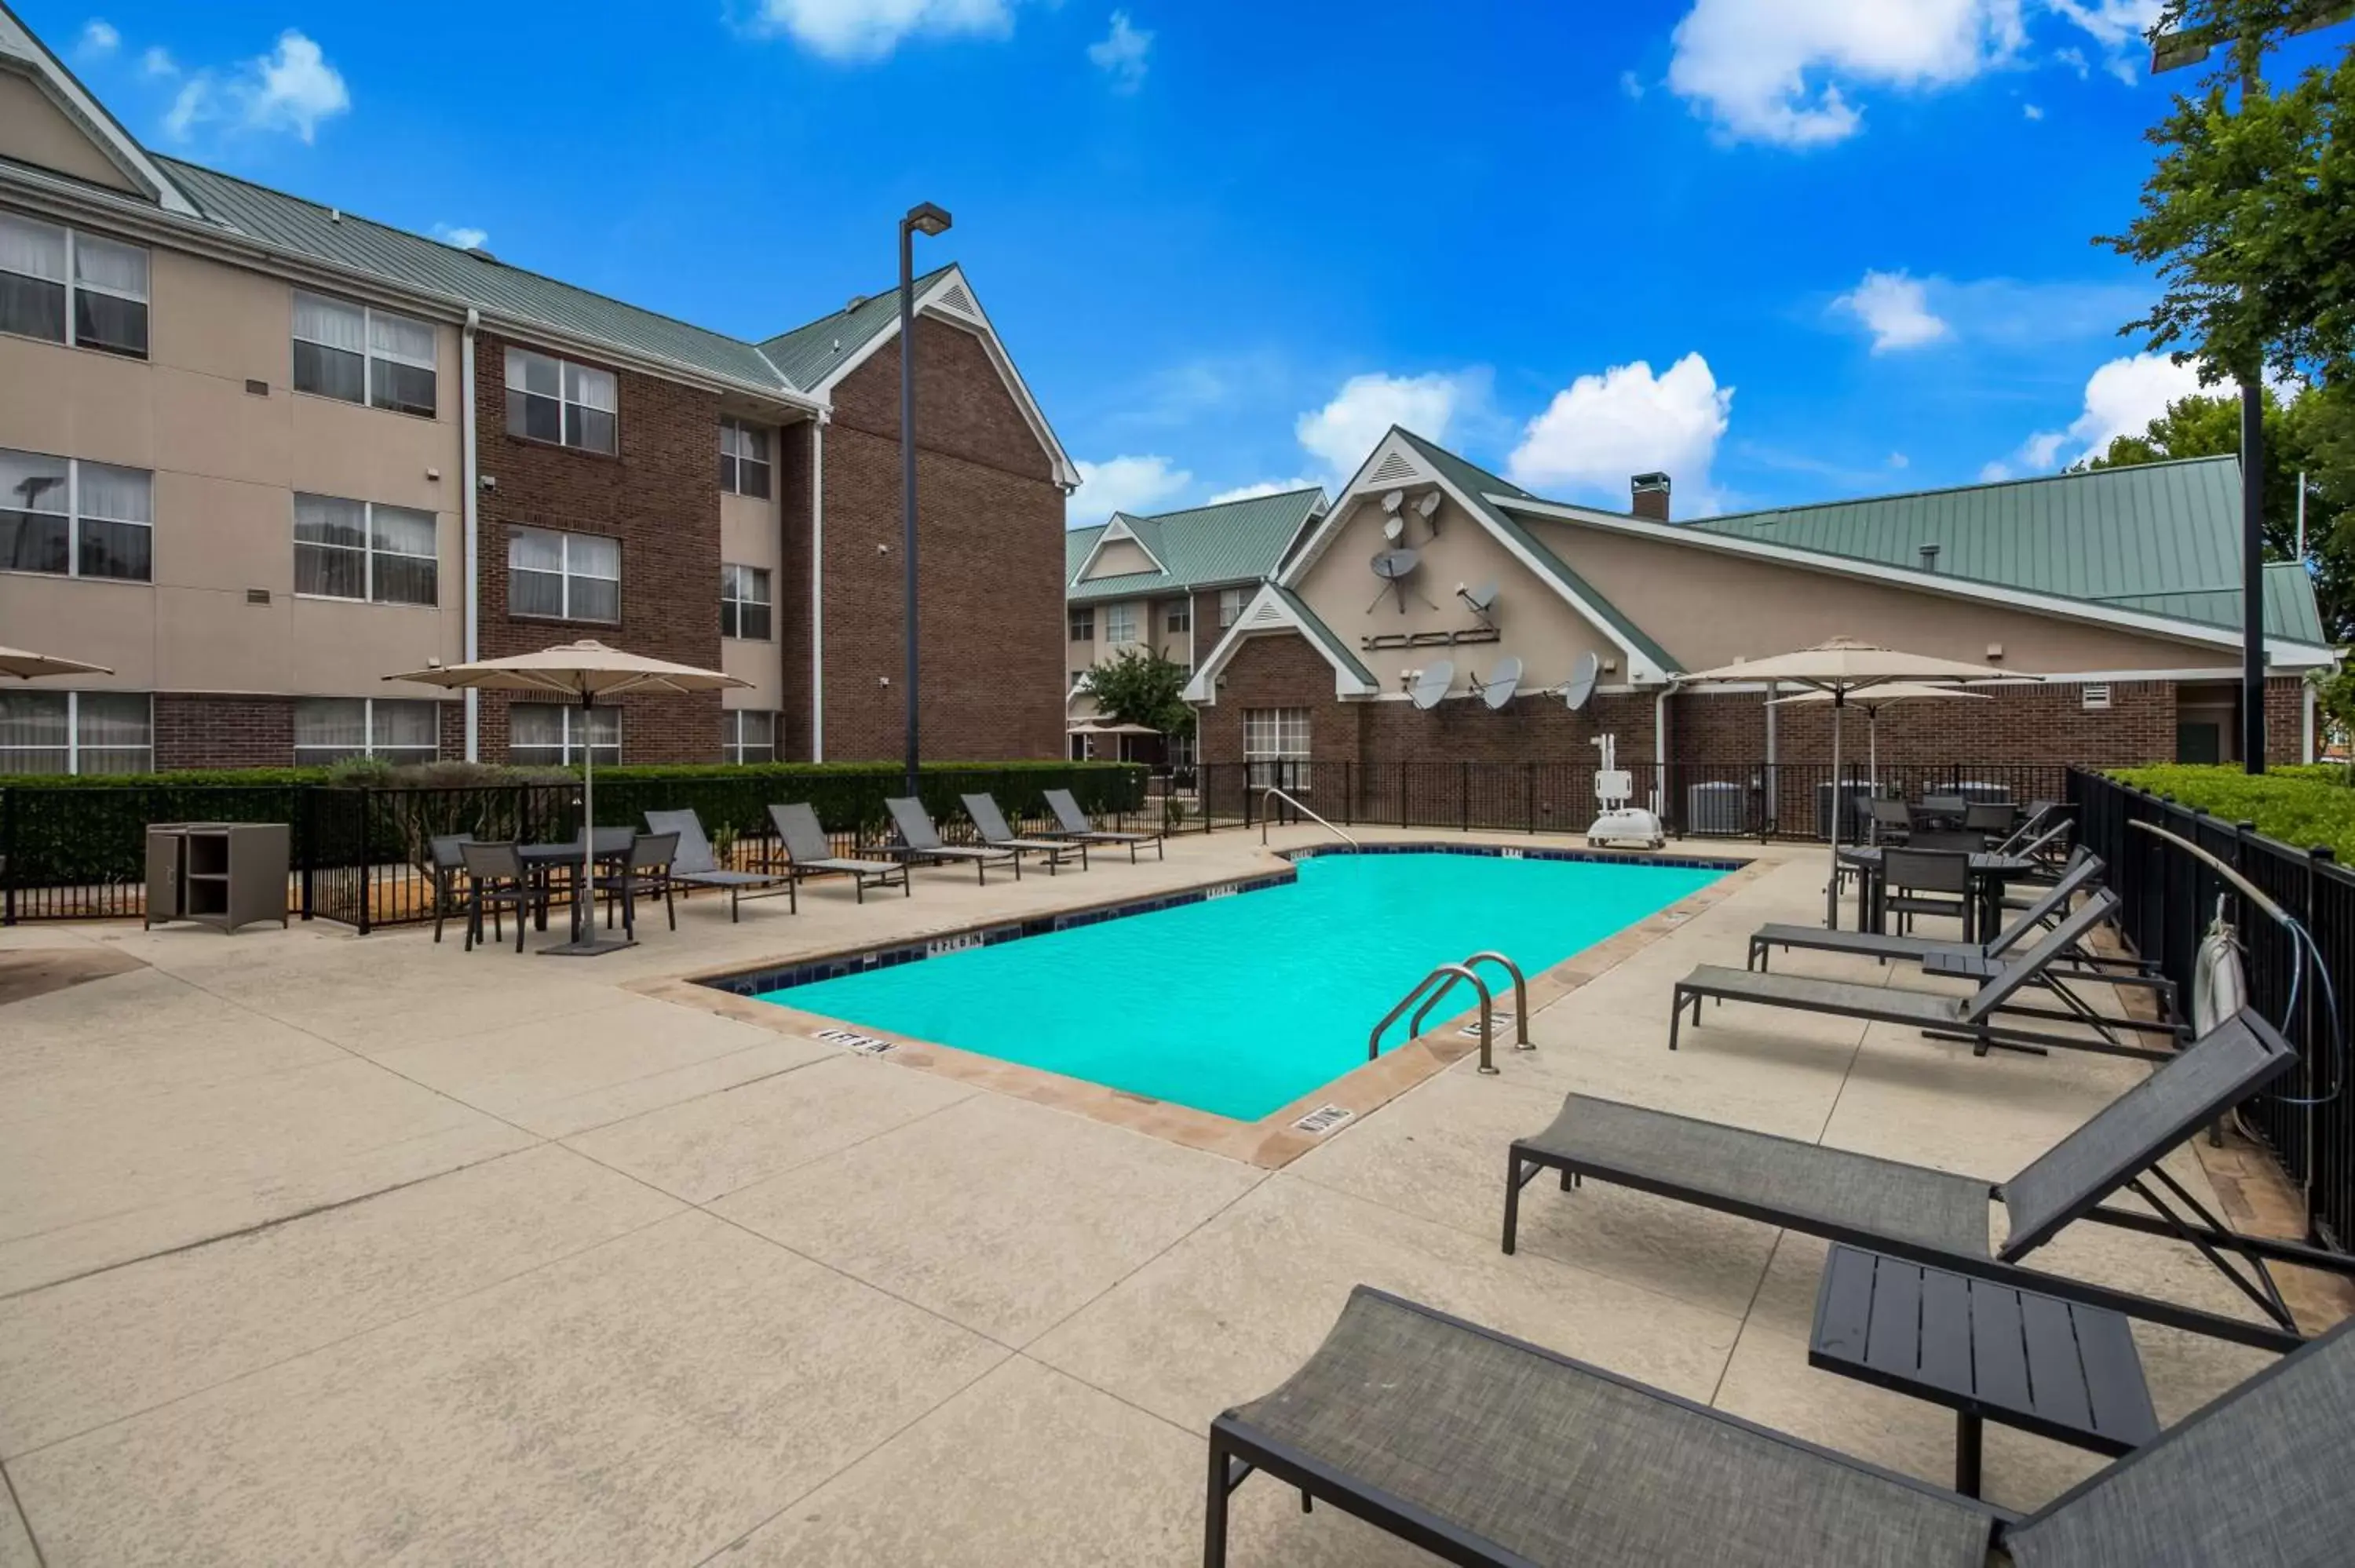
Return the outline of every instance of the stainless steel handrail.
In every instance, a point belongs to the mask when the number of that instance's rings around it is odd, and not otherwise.
[[[2200,845],[2157,825],[2140,821],[2130,821],[2127,825],[2172,842],[2205,863],[2245,897],[2262,913],[2277,924],[2289,925],[2292,919],[2275,901],[2231,865]]]
[[[1278,786],[1263,786],[1263,845],[1268,842],[1269,820],[1264,809],[1267,798],[1280,798],[1356,849],[1360,846],[1358,840],[1320,815]]]
[[[1491,1051],[1493,1033],[1493,999],[1487,985],[1477,973],[1465,964],[1447,964],[1437,967],[1421,981],[1376,1025],[1369,1037],[1369,1061],[1379,1059],[1380,1034],[1423,996],[1431,986],[1444,979],[1450,987],[1457,978],[1473,984],[1480,998],[1479,1019],[1480,1060],[1477,1071],[1484,1075],[1494,1075],[1499,1071],[1493,1064]]]
[[[1529,1026],[1529,1011],[1525,976],[1519,967],[1500,952],[1490,950],[1474,954],[1463,960],[1463,966],[1467,969],[1484,962],[1494,962],[1505,968],[1512,980],[1516,1007],[1517,1050],[1533,1050]],[[1410,1037],[1421,1035],[1424,1019],[1453,987],[1455,980],[1452,979],[1431,993],[1410,1023]]]

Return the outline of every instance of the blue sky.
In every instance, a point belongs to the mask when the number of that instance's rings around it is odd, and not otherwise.
[[[2169,88],[2147,78],[2137,37],[2152,0],[1465,0],[1327,5],[1192,0],[707,0],[567,11],[419,0],[396,7],[11,0],[134,132],[154,146],[416,230],[479,230],[502,258],[735,334],[763,337],[890,281],[895,217],[923,198],[952,208],[957,228],[922,256],[961,260],[1067,447],[1091,475],[1071,520],[1191,503],[1249,486],[1339,480],[1394,418],[1547,494],[1624,505],[1631,471],[1669,469],[1681,511],[1734,509],[2045,471],[2151,416],[2190,378],[2116,334],[2151,298],[2150,281],[2090,240],[2129,221]]]

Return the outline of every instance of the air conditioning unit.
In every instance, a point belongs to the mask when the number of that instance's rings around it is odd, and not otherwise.
[[[1689,786],[1685,832],[1691,835],[1743,836],[1748,832],[1747,790],[1742,784],[1728,781],[1710,781]]]
[[[1863,827],[1869,817],[1869,810],[1861,803],[1869,793],[1869,786],[1861,781],[1851,780],[1846,788],[1842,802],[1839,841],[1849,843],[1860,842],[1864,836]],[[1825,779],[1816,786],[1815,822],[1817,837],[1829,839],[1832,835],[1832,807],[1835,785]]]

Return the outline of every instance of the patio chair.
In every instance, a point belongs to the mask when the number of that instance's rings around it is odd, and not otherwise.
[[[2312,1568],[2340,1561],[2355,1525],[2355,1497],[2338,1467],[2355,1443],[2355,1321],[2284,1357],[2025,1519],[1365,1285],[1358,1285],[1320,1347],[1274,1392],[1215,1417],[1209,1434],[1204,1563],[1225,1568],[1231,1494],[1257,1470],[1455,1564],[1710,1564],[1712,1568],[1906,1564],[1910,1568],[1981,1568],[1997,1548],[2021,1568],[2180,1568],[2227,1562],[2248,1568]]]
[[[896,844],[877,845],[879,852],[900,859],[904,868],[919,864],[969,863],[975,865],[979,884],[986,885],[986,869],[991,863],[1011,864],[1018,881],[1022,873],[1019,854],[1012,850],[946,844],[919,800],[912,798],[888,798],[884,800],[900,841]]]
[[[1897,917],[1900,935],[1911,935],[1914,916],[1924,915],[1957,918],[1965,944],[1975,942],[1973,912],[1975,901],[1969,854],[1932,849],[1892,847],[1883,853],[1878,914],[1883,930],[1891,915]]]
[[[1918,827],[1910,833],[1906,847],[1917,851],[1945,853],[1977,854],[1987,852],[1988,840],[1985,833],[1958,829]]]
[[[836,856],[811,805],[807,803],[772,803],[767,810],[786,853],[789,876],[795,881],[807,876],[837,874],[852,878],[856,902],[863,904],[863,893],[868,885],[890,886],[895,879],[906,896],[910,894],[908,867],[903,863]]]
[[[456,894],[456,877],[465,869],[461,846],[469,840],[470,835],[434,835],[430,841],[429,853],[430,878],[433,906],[433,939],[437,944],[442,940],[445,916]]]
[[[2150,1033],[2174,1041],[2181,1032],[2171,1023],[2104,1016],[2059,984],[2042,987],[2063,1003],[2060,1011],[2018,1005],[2013,999],[2081,944],[2092,928],[2111,917],[2119,904],[2115,895],[2105,889],[2088,898],[2030,948],[2013,950],[1991,974],[1977,978],[1977,990],[1966,996],[1709,965],[1695,969],[1673,988],[1669,1050],[1678,1049],[1682,1009],[1689,1002],[1698,1027],[1703,1000],[1726,1001],[1918,1027],[1932,1038],[1966,1041],[1979,1056],[1994,1047],[2039,1054],[2059,1047],[2163,1062],[2174,1054],[2170,1047],[2128,1044],[2120,1033]],[[2093,1028],[2093,1038],[2024,1027],[2001,1016],[2006,1013],[2031,1019],[2056,1017]]]
[[[1057,873],[1061,863],[1076,854],[1083,870],[1087,868],[1087,846],[1084,842],[1020,837],[1011,830],[990,793],[964,793],[960,800],[985,846],[1041,856],[1052,874]]]
[[[668,874],[681,840],[677,830],[634,835],[623,861],[615,870],[598,874],[593,885],[607,897],[607,927],[613,928],[615,903],[620,905],[621,922],[625,934],[634,938],[634,904],[640,895],[662,898],[670,929],[677,930],[672,879]]]
[[[529,912],[546,901],[546,892],[526,868],[517,844],[464,841],[458,846],[468,880],[466,951],[483,940],[483,917],[486,909],[491,915],[495,939],[504,941],[499,916],[503,909],[513,908],[517,919],[517,952],[523,952]]]
[[[1912,813],[1903,801],[1876,797],[1868,802],[1873,842],[1881,844],[1902,844],[1907,842],[1912,828]]]
[[[1074,839],[1088,843],[1127,847],[1134,864],[1138,848],[1149,844],[1156,850],[1156,859],[1166,858],[1163,834],[1096,830],[1068,788],[1045,790],[1045,800],[1057,819],[1058,828],[1040,836]]]
[[[2266,1266],[2274,1261],[2355,1276],[2355,1257],[2294,1242],[2234,1233],[2217,1219],[2159,1163],[2167,1153],[2293,1066],[2296,1054],[2259,1015],[2245,1010],[2218,1023],[2005,1182],[1999,1183],[1572,1093],[1549,1127],[1509,1146],[1502,1250],[1515,1251],[1521,1190],[1541,1170],[1560,1171],[1564,1192],[1585,1179],[1625,1187],[1962,1274],[2261,1348],[2291,1349],[2300,1340]],[[2219,1314],[2025,1266],[2020,1261],[2080,1220],[2176,1240],[2193,1246],[2264,1314],[2264,1323]],[[1988,1203],[2001,1202],[2009,1222],[2003,1246],[1990,1249]],[[2148,1209],[2112,1207],[2105,1200],[2129,1192]]]
[[[741,899],[749,892],[756,897],[783,893],[789,898],[789,912],[797,912],[797,901],[791,874],[722,867],[694,809],[645,812],[645,820],[651,832],[676,835],[676,851],[669,866],[667,881],[676,887],[725,889],[730,893],[731,924],[741,920]],[[675,910],[671,921],[675,930]]]
[[[1994,838],[2009,835],[2015,826],[2017,811],[2011,801],[1971,800],[1966,804],[1961,825],[1966,831],[1985,833]]]

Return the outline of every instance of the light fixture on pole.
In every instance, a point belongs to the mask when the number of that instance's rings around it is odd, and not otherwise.
[[[904,608],[905,627],[903,685],[905,792],[916,796],[919,758],[918,682],[919,677],[917,500],[917,452],[915,430],[914,296],[912,239],[917,232],[934,238],[952,228],[951,214],[929,201],[911,208],[899,225],[900,363],[900,430],[902,463]]]

